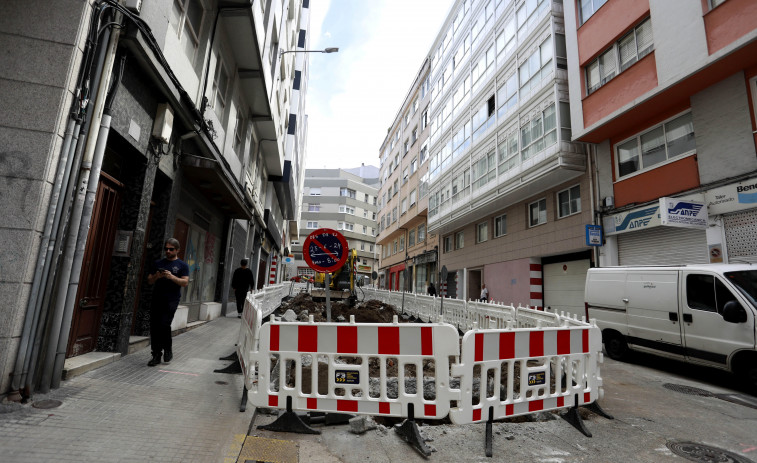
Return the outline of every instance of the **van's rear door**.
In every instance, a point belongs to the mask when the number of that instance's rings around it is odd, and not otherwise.
[[[629,331],[628,342],[641,348],[653,349],[675,357],[684,355],[681,330],[679,321],[678,306],[678,270],[653,270],[630,270],[626,282],[626,290],[628,322]]]
[[[685,270],[681,272],[681,316],[687,357],[694,361],[708,363],[722,367],[726,365],[728,357],[732,352],[742,349],[754,349],[755,344],[754,325],[754,315],[737,295],[737,291],[716,272]],[[733,299],[746,308],[747,321],[739,323],[726,322],[722,317],[723,305]]]

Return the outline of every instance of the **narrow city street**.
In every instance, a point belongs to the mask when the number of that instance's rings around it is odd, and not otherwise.
[[[174,338],[175,359],[170,363],[148,368],[149,351],[143,350],[104,367],[63,382],[61,387],[47,395],[35,395],[31,404],[4,404],[0,406],[0,438],[4,462],[18,463],[51,460],[62,462],[235,462],[258,461],[305,462],[404,462],[423,461],[456,462],[514,461],[523,462],[612,462],[757,461],[757,400],[741,391],[729,374],[638,354],[628,363],[606,359],[601,369],[606,395],[598,403],[616,419],[610,420],[584,411],[585,424],[594,437],[587,438],[553,412],[493,424],[493,459],[484,456],[485,424],[462,426],[419,421],[419,429],[434,451],[427,461],[385,423],[360,435],[351,433],[349,424],[330,425],[312,424],[320,436],[263,431],[257,427],[274,421],[276,411],[248,409],[240,414],[242,375],[213,373],[231,362],[218,360],[232,352],[240,324],[236,316],[217,319]],[[685,459],[674,454],[670,447],[697,453],[698,458]],[[731,460],[706,459],[716,449]],[[56,408],[35,408],[49,404],[52,399],[62,403]]]

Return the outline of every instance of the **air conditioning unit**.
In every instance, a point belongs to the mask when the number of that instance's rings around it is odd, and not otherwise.
[[[254,203],[253,186],[252,180],[248,173],[245,176],[245,181],[244,190],[246,198],[251,202],[249,203]]]
[[[604,203],[605,207],[609,208],[613,208],[614,206],[614,197],[612,196],[608,196],[604,198]]]
[[[142,4],[142,0],[124,0],[123,5],[129,10],[134,13],[138,15],[140,14]]]
[[[169,104],[165,103],[158,105],[154,122],[152,134],[152,137],[164,143],[169,143],[171,138],[174,114],[172,109]]]

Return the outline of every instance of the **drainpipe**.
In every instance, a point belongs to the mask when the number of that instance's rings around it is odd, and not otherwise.
[[[61,277],[57,283],[56,302],[52,316],[49,341],[46,349],[40,387],[42,393],[48,392],[51,386],[56,389],[59,385],[68,338],[83,257],[100,170],[111,119],[109,114],[103,114],[108,87],[115,58],[115,52],[121,30],[117,29],[110,34],[98,88],[94,103],[90,128],[100,126],[98,137],[88,137],[76,187],[77,191],[71,214],[61,269]]]

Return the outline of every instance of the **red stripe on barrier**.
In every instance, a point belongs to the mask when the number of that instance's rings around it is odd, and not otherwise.
[[[268,400],[269,407],[274,407],[274,408],[278,407],[278,396],[270,396],[269,395]]]
[[[270,332],[270,351],[279,351],[279,331],[280,325],[271,325]]]
[[[337,326],[337,353],[350,353],[354,354],[358,352],[357,326]]]
[[[302,325],[298,327],[298,352],[318,352],[318,327],[314,325]]]
[[[564,396],[563,398],[562,396],[557,398],[557,406],[560,407],[564,407]]]
[[[481,419],[482,411],[479,407],[479,409],[475,409],[473,410],[472,421],[474,422],[482,420]]]
[[[337,411],[341,411],[356,412],[358,411],[358,402],[349,400],[337,400]]]
[[[433,356],[433,327],[421,327],[421,355],[428,356]]]
[[[530,267],[530,271],[541,271],[542,269],[542,265],[540,264],[530,264],[529,267]]]
[[[390,414],[391,412],[390,407],[390,403],[386,402],[379,402],[379,413],[382,414]]]
[[[544,407],[543,400],[537,400],[529,402],[529,412],[539,411],[543,410]]]
[[[381,355],[399,355],[400,351],[399,331],[399,327],[378,327],[378,353]]]
[[[542,285],[543,283],[543,282],[542,278],[530,278],[530,284],[533,285]]]
[[[508,416],[513,414],[514,412],[514,406],[513,404],[510,404],[506,405],[506,415]]]
[[[317,409],[317,399],[315,398],[308,398],[307,401],[307,408],[310,409]]]
[[[530,337],[529,356],[534,357],[544,356],[544,331],[535,331],[530,333]]]
[[[582,344],[584,354],[589,352],[589,330],[585,329],[582,332]]]
[[[499,359],[511,359],[515,357],[515,333],[511,332],[504,332],[500,333],[499,352]]]
[[[584,393],[584,403],[591,403],[591,394],[587,392],[588,393]]]
[[[530,292],[530,299],[542,300],[541,299],[543,294],[540,292]]]
[[[475,356],[474,361],[479,362],[483,361],[483,357],[484,337],[482,333],[475,333]]]
[[[571,331],[567,330],[561,330],[557,332],[557,355],[563,355],[570,354],[571,352],[570,337],[571,339]]]
[[[436,405],[425,404],[424,407],[424,415],[428,417],[436,417]]]

